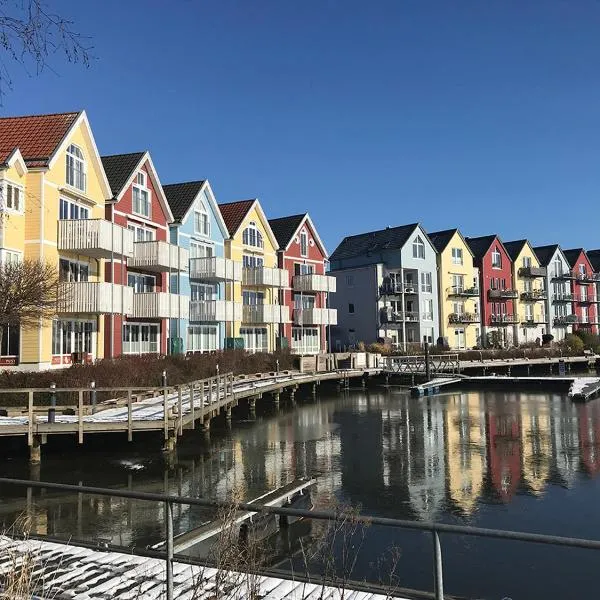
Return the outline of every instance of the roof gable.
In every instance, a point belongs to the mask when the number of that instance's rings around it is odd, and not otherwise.
[[[593,268],[596,272],[600,271],[600,249],[596,249],[592,250],[588,250],[586,253],[591,263]]]
[[[522,240],[517,240],[503,243],[506,250],[513,262],[517,260],[523,249],[529,242],[525,239],[520,239]]]
[[[313,222],[308,213],[295,215],[273,219],[269,220],[269,224],[276,238],[281,250],[287,250],[295,238],[302,227],[306,224],[309,228],[324,258],[327,258],[328,254],[326,249],[315,227]]]
[[[279,246],[278,242],[262,208],[258,199],[250,199],[252,200],[237,201],[218,205],[229,232],[230,238],[234,238],[239,231],[242,225],[250,213],[254,211],[261,222],[274,250],[278,250]]]
[[[558,244],[552,244],[550,245],[534,247],[533,249],[540,262],[540,266],[549,266],[549,265],[557,251],[561,254],[564,261],[568,262],[564,256],[564,254]]]
[[[452,229],[444,230],[432,233],[428,233],[429,238],[439,254],[445,250],[456,234],[458,235],[469,253],[473,256],[471,249],[462,234],[458,228],[454,228]]]
[[[577,248],[575,249],[569,249],[563,251],[565,257],[572,268],[575,268],[582,255],[588,266],[593,267],[590,259],[585,249],[581,248]]]

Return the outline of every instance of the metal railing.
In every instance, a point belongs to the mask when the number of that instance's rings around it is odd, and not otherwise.
[[[340,518],[339,514],[331,511],[299,509],[244,503],[232,503],[221,501],[144,492],[138,492],[77,485],[42,482],[10,478],[0,478],[0,484],[32,488],[70,492],[107,497],[124,498],[162,503],[164,507],[166,540],[164,551],[156,551],[165,559],[165,583],[167,600],[173,600],[174,529],[173,524],[173,505],[195,506],[214,509],[231,508],[242,511],[288,517],[304,518],[332,522],[337,522]],[[600,540],[594,540],[561,536],[483,528],[431,522],[421,522],[359,514],[353,517],[351,521],[368,526],[373,525],[431,533],[432,537],[434,593],[436,600],[444,600],[443,573],[443,560],[440,534],[451,534],[492,539],[499,539],[573,548],[600,550]],[[185,557],[180,560],[185,563]]]

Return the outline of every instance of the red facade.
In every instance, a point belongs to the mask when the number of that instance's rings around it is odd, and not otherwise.
[[[574,329],[584,329],[590,331],[595,334],[598,333],[597,305],[595,304],[596,294],[595,283],[593,277],[593,268],[585,252],[582,250],[575,261],[571,264],[573,277],[573,292],[574,298],[573,307],[573,311],[577,318],[577,322],[574,326]]]
[[[519,416],[513,412],[494,414],[486,413],[486,430],[488,457],[488,468],[493,486],[502,502],[508,503],[517,491],[521,476],[521,426]]]
[[[106,205],[105,218],[125,228],[134,228],[134,240],[140,240],[138,229],[143,230],[147,240],[168,241],[168,219],[158,195],[163,193],[158,191],[153,179],[148,158],[136,170],[136,175],[141,172],[145,174],[145,187],[150,191],[150,217],[146,218],[133,212],[133,187],[137,177],[123,190],[115,202]],[[136,318],[129,316],[113,315],[105,317],[105,357],[116,357],[123,354],[123,328],[124,324],[155,325],[159,326],[159,334],[157,352],[167,354],[167,334],[168,328],[167,319]],[[155,292],[168,292],[168,272],[161,273],[128,267],[127,261],[114,260],[106,262],[105,281],[128,285],[129,273],[152,278]],[[140,329],[138,333],[140,337],[146,333]]]

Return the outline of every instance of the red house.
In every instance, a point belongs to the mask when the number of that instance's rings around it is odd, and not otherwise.
[[[497,234],[473,238],[465,238],[474,256],[474,264],[479,270],[480,307],[481,325],[481,343],[484,347],[498,344],[505,346],[517,342],[512,339],[513,331],[513,325],[518,322],[518,316],[515,309],[515,300],[518,296],[517,290],[512,289],[512,260]]]
[[[577,316],[577,321],[574,325],[574,330],[581,329],[586,329],[597,335],[598,331],[598,318],[596,299],[596,278],[593,266],[585,250],[581,248],[564,250],[564,254],[571,268],[573,300],[573,313]]]
[[[112,201],[106,205],[105,218],[133,232],[133,255],[124,262],[114,258],[106,263],[106,281],[129,285],[134,288],[133,313],[126,315],[111,315],[105,317],[105,357],[115,357],[123,354],[168,353],[169,320],[188,310],[188,298],[169,293],[169,271],[187,269],[183,250],[168,243],[169,235],[168,224],[173,218],[157,174],[148,152],[103,156],[102,161],[113,195]]]
[[[280,325],[280,336],[287,339],[293,352],[300,354],[314,354],[327,351],[328,327],[337,324],[337,310],[328,308],[328,294],[336,291],[336,279],[325,274],[325,264],[327,260],[327,252],[308,214],[301,214],[270,220],[270,225],[279,245],[278,256],[278,266],[292,274],[290,287],[281,291],[280,303],[291,307],[293,316],[292,323],[284,323]]]

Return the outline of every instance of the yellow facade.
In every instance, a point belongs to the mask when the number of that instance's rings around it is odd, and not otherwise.
[[[535,396],[521,395],[519,401],[521,413],[521,430],[522,466],[523,476],[533,493],[537,495],[542,495],[550,477],[550,471],[552,459],[551,436],[551,425],[549,411],[546,406],[540,404]]]
[[[262,260],[265,268],[277,268],[277,254],[278,246],[267,220],[258,201],[255,201],[252,207],[247,213],[236,232],[230,232],[230,239],[225,241],[225,257],[244,264],[244,257],[254,257]],[[243,337],[244,330],[255,329],[266,329],[266,347],[259,348],[272,353],[275,349],[279,327],[278,323],[252,323],[240,321],[236,321],[227,324],[227,336],[236,338]],[[263,294],[263,302],[267,305],[277,305],[279,296],[277,287],[269,286],[246,285],[242,282],[227,285],[227,299],[243,304],[244,292]],[[244,231],[249,227],[254,227],[262,237],[263,243],[261,247],[244,243]],[[257,349],[246,344],[246,349],[251,350]]]
[[[478,287],[478,272],[473,263],[473,256],[461,233],[457,229],[447,244],[438,254],[440,335],[446,339],[450,347],[454,349],[468,349],[476,346],[480,335],[479,306],[479,295],[473,288]]]

